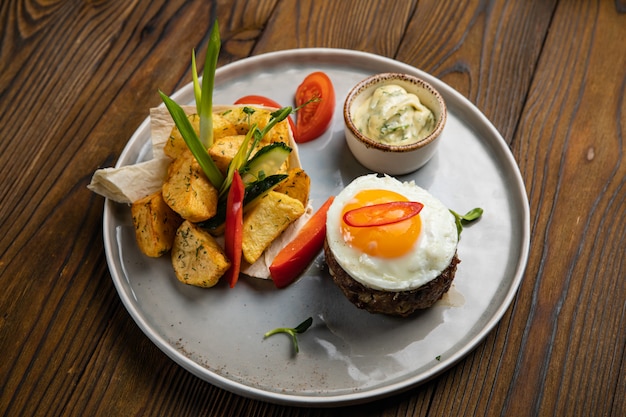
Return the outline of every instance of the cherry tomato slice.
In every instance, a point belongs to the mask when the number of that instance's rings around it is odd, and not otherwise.
[[[279,109],[283,107],[275,101],[267,97],[258,95],[247,95],[236,100],[234,104],[239,105],[259,105],[267,107],[271,107]],[[292,131],[294,138],[297,143],[297,137],[296,126],[291,116],[288,117],[288,122]]]
[[[335,107],[335,93],[333,85],[329,77],[325,73],[317,71],[310,74],[305,78],[296,91],[295,102],[298,109],[296,115],[296,125],[298,132],[296,140],[299,143],[310,141],[320,136],[327,130],[331,123]],[[304,103],[308,103],[300,108]]]
[[[239,105],[259,105],[268,107],[281,108],[281,106],[275,101],[267,97],[259,95],[248,95],[240,98],[233,103]]]
[[[227,197],[227,209],[225,223],[224,243],[226,255],[231,261],[231,266],[227,271],[225,276],[231,288],[233,288],[238,280],[241,265],[242,249],[243,225],[243,202],[245,191],[243,183],[238,171],[235,171],[232,184]]]
[[[349,226],[354,227],[373,227],[386,225],[400,222],[408,219],[418,214],[423,209],[423,204],[418,202],[401,201],[391,202],[366,206],[347,211],[343,217],[344,222]]]

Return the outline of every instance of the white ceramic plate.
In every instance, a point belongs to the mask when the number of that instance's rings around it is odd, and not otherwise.
[[[335,85],[337,102],[333,124],[323,137],[299,147],[303,166],[312,178],[312,203],[316,208],[330,195],[336,194],[355,177],[369,173],[353,159],[344,142],[342,105],[349,88],[370,74],[393,71],[409,73],[423,78],[439,90],[448,104],[449,116],[441,146],[431,161],[416,173],[398,178],[414,180],[456,211],[463,212],[478,206],[485,208],[482,220],[464,230],[458,250],[461,261],[450,294],[433,307],[404,320],[362,312],[347,301],[330,279],[321,254],[302,278],[285,290],[276,290],[270,281],[242,278],[233,290],[221,283],[209,290],[183,285],[175,277],[168,256],[150,260],[136,248],[129,207],[106,201],[104,211],[104,242],[111,275],[124,305],[141,329],[158,347],[181,366],[206,381],[243,396],[283,404],[317,406],[343,405],[368,401],[409,389],[443,372],[471,351],[499,321],[519,288],[529,251],[529,210],[523,180],[505,141],[479,110],[446,84],[415,68],[387,58],[354,51],[330,49],[304,49],[277,52],[242,60],[217,69],[214,103],[227,104],[246,94],[266,95],[285,105],[292,104],[293,94],[304,77],[317,69],[327,73]],[[148,119],[131,138],[116,165],[128,165],[150,158]],[[290,339],[285,334],[263,339],[264,332],[277,327],[292,327],[313,316],[313,326],[299,338],[300,353],[295,356]],[[194,102],[190,84],[172,96],[181,104]]]

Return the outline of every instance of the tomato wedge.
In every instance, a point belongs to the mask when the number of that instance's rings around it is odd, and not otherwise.
[[[259,95],[248,95],[240,98],[236,100],[234,104],[239,105],[259,105],[268,107],[281,108],[281,106],[275,101],[267,97]]]
[[[224,242],[226,256],[231,262],[231,266],[224,275],[232,289],[237,283],[241,266],[243,227],[243,203],[245,191],[244,184],[238,171],[235,170],[232,183],[229,190],[227,198],[227,208],[225,221]]]
[[[373,227],[386,225],[400,222],[408,219],[418,214],[423,209],[423,204],[418,202],[402,201],[391,202],[360,207],[346,212],[343,217],[344,222],[349,226],[354,227]]]
[[[330,79],[325,73],[318,71],[310,74],[306,77],[296,90],[295,99],[296,106],[298,109],[296,115],[296,125],[298,132],[296,140],[299,143],[307,142],[320,136],[327,130],[331,123],[335,107],[335,93],[333,85]]]
[[[272,280],[277,288],[284,288],[296,279],[312,261],[322,248],[326,233],[326,224],[327,212],[329,207],[335,198],[331,196],[313,215],[302,228],[294,239],[277,254],[269,269]]]
[[[259,105],[269,107],[277,108],[279,109],[283,107],[280,104],[273,100],[267,97],[259,95],[247,95],[236,100],[234,104],[241,105]],[[288,122],[291,128],[294,138],[297,143],[297,137],[296,126],[291,116],[288,117]]]

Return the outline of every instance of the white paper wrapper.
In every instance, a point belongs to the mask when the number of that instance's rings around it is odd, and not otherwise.
[[[89,185],[88,189],[109,199],[117,202],[130,204],[146,196],[154,193],[161,189],[163,183],[167,175],[167,171],[172,159],[168,158],[162,158],[151,160],[133,165],[125,166],[117,168],[107,168],[99,169],[95,172]]]

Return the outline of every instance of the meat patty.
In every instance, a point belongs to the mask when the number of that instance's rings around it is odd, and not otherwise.
[[[372,313],[380,313],[394,316],[407,317],[417,310],[429,308],[448,291],[454,278],[457,265],[460,261],[455,253],[449,265],[439,276],[418,288],[404,291],[386,291],[369,288],[354,279],[339,265],[326,242],[324,246],[325,258],[333,280],[349,300],[358,307]]]

